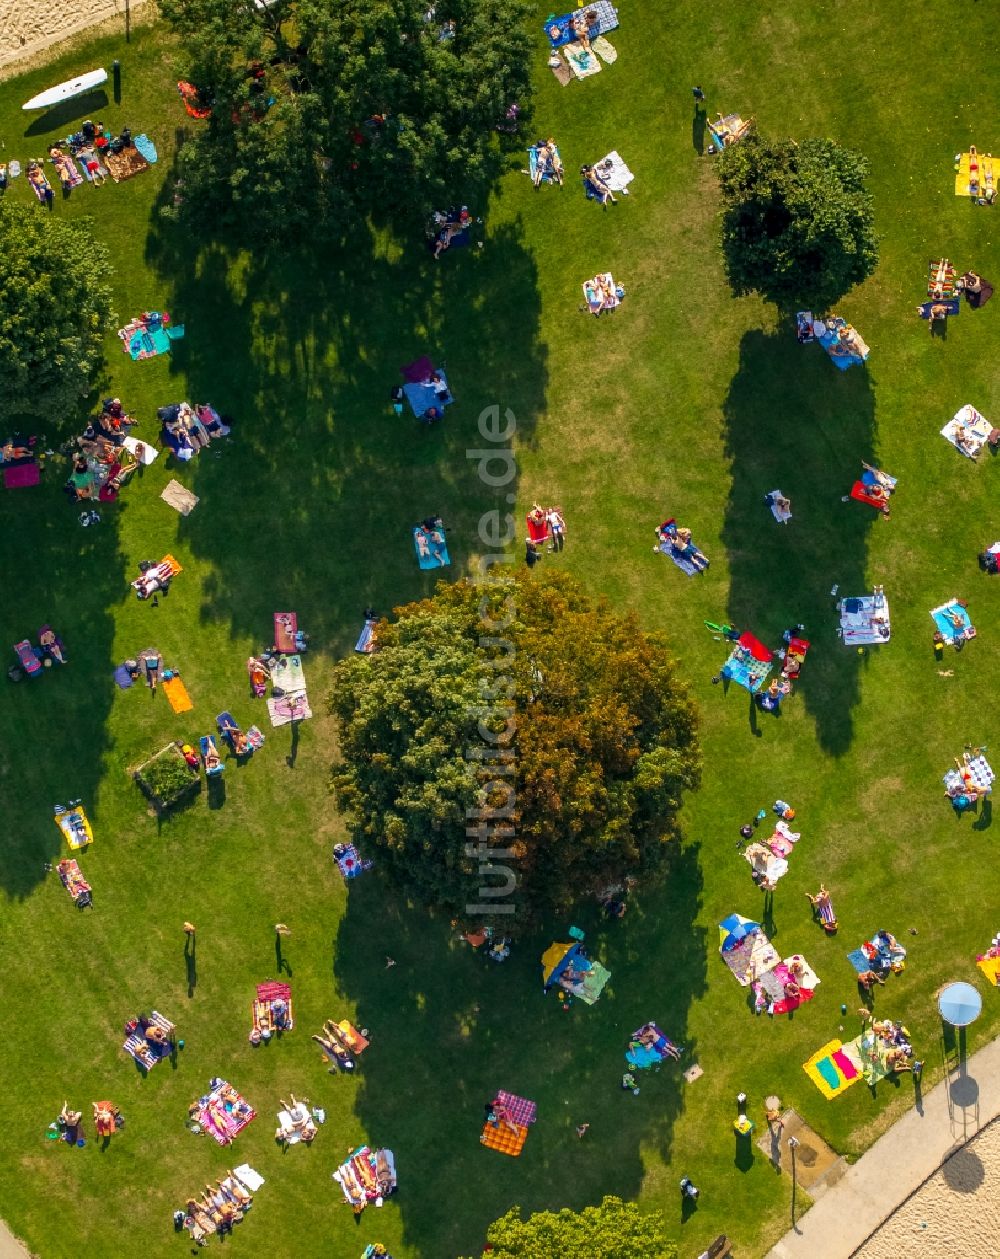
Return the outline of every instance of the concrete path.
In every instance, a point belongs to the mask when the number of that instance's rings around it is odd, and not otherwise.
[[[1000,1037],[968,1059],[889,1130],[812,1207],[771,1251],[766,1259],[847,1259],[946,1159],[1000,1113]],[[901,1087],[910,1086],[906,1078]]]
[[[4,1222],[0,1220],[0,1259],[27,1259],[29,1252],[19,1240],[10,1231]]]

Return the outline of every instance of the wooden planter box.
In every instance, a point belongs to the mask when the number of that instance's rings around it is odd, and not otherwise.
[[[201,791],[201,776],[197,770],[189,766],[175,743],[170,743],[141,765],[132,771],[132,776],[158,815],[196,796]]]

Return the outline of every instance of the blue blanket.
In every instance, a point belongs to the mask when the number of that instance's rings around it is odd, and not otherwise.
[[[449,391],[443,399],[438,397],[432,385],[420,383],[408,383],[403,386],[403,391],[409,402],[415,416],[419,419],[423,417],[429,408],[435,407],[440,411],[454,401]],[[443,370],[438,369],[438,374],[447,386],[447,377]]]
[[[422,552],[422,548],[418,543],[418,535],[424,532],[419,524],[413,528],[414,545],[420,568],[424,570],[430,570],[449,565],[450,559],[443,529],[439,527],[437,531],[442,540],[438,542],[433,541],[428,537],[426,554]]]
[[[592,40],[618,27],[618,14],[610,0],[595,0],[595,2],[568,14],[547,20],[543,27],[553,49],[559,48],[574,41],[577,37],[572,24],[574,17],[581,14],[594,14],[597,20],[588,24],[588,38]]]

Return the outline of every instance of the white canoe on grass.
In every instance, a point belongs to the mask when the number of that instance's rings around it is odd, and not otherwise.
[[[48,108],[85,93],[107,82],[108,76],[106,69],[100,68],[46,90],[32,98],[21,107],[27,111]]]

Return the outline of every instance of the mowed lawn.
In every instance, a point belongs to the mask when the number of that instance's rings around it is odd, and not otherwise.
[[[188,331],[170,357],[132,364],[112,333],[97,396],[118,393],[155,439],[155,407],[187,397],[236,417],[232,441],[179,468],[160,458],[86,531],[59,491],[65,466],[53,460],[38,489],[0,495],[0,641],[10,645],[50,621],[64,637],[71,665],[6,690],[0,713],[3,1040],[7,1138],[0,1149],[0,1213],[41,1256],[181,1253],[170,1214],[209,1179],[246,1160],[266,1178],[250,1216],[226,1244],[237,1254],[354,1256],[379,1239],[399,1258],[478,1254],[487,1224],[508,1208],[582,1207],[609,1191],[665,1211],[686,1259],[725,1229],[741,1255],[761,1255],[788,1224],[790,1183],[733,1145],[735,1093],[780,1093],[839,1151],[854,1157],[914,1101],[909,1077],[826,1103],[799,1065],[831,1037],[855,1035],[857,996],[846,952],[883,927],[911,949],[906,971],[877,993],[876,1010],[909,1026],[929,1084],[943,1071],[935,989],[952,977],[980,981],[973,959],[996,931],[991,816],[954,818],[940,776],[967,742],[996,743],[1000,589],[977,570],[976,551],[997,538],[996,463],[963,459],[937,432],[964,402],[1000,416],[995,347],[1000,304],[960,314],[941,341],[914,317],[931,256],[1000,280],[998,213],[953,196],[952,155],[971,144],[1000,151],[998,86],[988,75],[961,75],[993,42],[990,6],[923,0],[764,7],[623,2],[615,66],[563,89],[549,75],[537,4],[537,102],[530,133],[557,137],[570,178],[538,192],[514,169],[488,205],[483,246],[432,261],[419,243],[370,238],[297,256],[238,255],[213,238],[178,234],[159,216],[187,120],[175,92],[177,53],[160,27],[88,43],[0,88],[3,159],[35,157],[88,116],[148,133],[161,149],[158,167],[124,185],[76,189],[55,215],[89,215],[115,257],[114,290],[120,318],[164,308]],[[372,872],[346,892],[329,852],[343,831],[326,786],[336,734],[324,707],[332,664],[351,650],[367,603],[384,613],[433,589],[416,567],[408,529],[431,511],[447,521],[455,577],[474,568],[479,517],[516,491],[519,516],[535,498],[563,506],[570,538],[558,565],[670,635],[702,711],[705,769],[668,882],[609,926],[585,903],[576,918],[614,978],[594,1009],[542,1000],[537,958],[568,922],[519,944],[506,966],[489,965]],[[869,155],[883,253],[877,275],[838,306],[872,346],[869,366],[842,374],[758,300],[730,298],[720,262],[713,160],[696,152],[690,86],[703,85],[711,112],[740,110],[773,134],[830,136]],[[737,849],[738,827],[779,796],[794,804],[802,837],[775,897],[771,932],[782,953],[803,952],[823,980],[814,1001],[789,1018],[756,1017],[717,954],[719,918],[764,910]],[[223,799],[206,795],[161,825],[149,813],[127,770],[169,740],[207,733],[222,708],[266,727],[268,742],[246,767],[228,766]],[[751,713],[745,692],[711,685],[726,653],[702,621],[730,619],[772,644],[799,620],[813,644],[800,685],[778,720]],[[248,696],[244,660],[269,641],[272,611],[291,607],[313,639],[305,665],[315,716],[292,742]],[[393,413],[387,397],[401,365],[425,351],[445,362],[458,402],[433,432]],[[401,1192],[355,1222],[330,1174],[353,1143],[394,1149]],[[272,924],[286,921],[297,1030],[260,1051],[247,1044],[254,984],[277,973]],[[260,1116],[228,1151],[183,1130],[188,1105],[216,1074],[232,1080]],[[83,797],[97,838],[80,862],[96,893],[94,910],[79,914],[46,864],[62,854],[51,806]],[[643,1078],[637,1099],[618,1088],[628,1032],[654,1018],[705,1070],[690,1087],[673,1067]],[[883,583],[894,615],[891,644],[858,656],[837,640],[832,585],[851,595]],[[538,1100],[540,1117],[517,1161],[479,1147],[482,1103],[501,1086]],[[20,103],[45,86],[117,57],[124,99],[83,101],[60,117],[23,115]],[[472,459],[480,410],[495,403],[515,413],[518,482],[499,491],[483,485]],[[46,1142],[45,1131],[65,1098],[84,1109],[105,1096],[122,1106],[128,1125],[107,1151]],[[174,717],[162,695],[113,688],[113,666],[151,644],[183,673],[195,710]],[[186,1048],[143,1080],[120,1048],[124,1020],[154,1006],[176,1021]],[[349,1016],[373,1032],[357,1078],[330,1077],[310,1036],[328,1016]],[[637,174],[631,195],[604,211],[585,199],[571,173],[615,147]],[[689,526],[713,565],[691,581],[653,551],[653,526],[670,514]],[[935,663],[928,610],[954,595],[968,600],[979,638]],[[274,1146],[273,1115],[290,1091],[327,1110],[313,1148]],[[900,479],[890,522],[843,500],[865,459]],[[128,590],[140,562],[172,552],[185,569],[156,609]],[[621,311],[597,321],[579,312],[581,280],[609,268],[629,291]],[[811,922],[804,894],[823,880],[833,890],[841,932],[829,939]],[[183,520],[158,498],[173,475],[201,498]],[[777,485],[792,499],[794,520],[779,528],[761,501]],[[999,1003],[987,992],[970,1049],[997,1031]],[[677,1182],[687,1173],[703,1190],[697,1210],[682,1219]],[[40,437],[55,448],[81,420],[54,415]],[[183,957],[183,920],[198,923],[196,962]],[[32,205],[23,176],[5,195]]]

